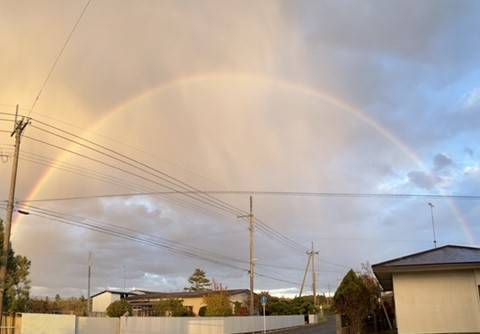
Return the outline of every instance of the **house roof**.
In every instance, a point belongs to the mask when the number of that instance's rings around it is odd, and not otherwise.
[[[145,294],[128,296],[128,300],[134,301],[139,300],[164,299],[171,298],[200,298],[212,293],[218,293],[221,291],[194,291],[192,292],[188,291],[183,292],[146,292]],[[250,290],[246,289],[235,289],[231,290],[224,290],[230,296],[245,293],[249,293]]]
[[[480,268],[480,248],[454,245],[447,245],[441,247],[427,250],[379,263],[372,266],[374,272],[385,290],[390,290],[393,288],[392,283],[392,274],[398,272],[424,271]]]
[[[100,295],[104,293],[109,293],[119,295],[128,295],[126,296],[132,295],[136,295],[136,293],[134,292],[129,292],[114,290],[110,290],[106,289],[108,290],[104,290],[91,296],[90,298],[93,298]]]

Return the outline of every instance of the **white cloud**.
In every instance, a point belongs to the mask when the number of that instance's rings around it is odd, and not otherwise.
[[[470,109],[476,107],[480,105],[480,87],[477,87],[473,89],[463,97],[463,106],[466,108]]]

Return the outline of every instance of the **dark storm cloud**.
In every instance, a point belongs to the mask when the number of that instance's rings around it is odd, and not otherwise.
[[[453,163],[452,159],[447,156],[447,155],[440,153],[438,153],[434,158],[434,169],[438,171],[443,169],[444,168],[452,165]]]
[[[429,174],[425,172],[419,171],[412,171],[408,173],[408,177],[410,182],[420,188],[428,190],[432,190],[433,189],[443,181],[440,177],[433,174]]]

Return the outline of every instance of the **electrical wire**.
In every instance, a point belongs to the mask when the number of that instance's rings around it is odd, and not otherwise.
[[[200,259],[201,260],[219,265],[226,266],[246,273],[249,270],[205,255],[201,255],[196,252],[191,251],[187,249],[179,249],[164,243],[146,238],[145,236],[137,236],[114,229],[112,224],[105,226],[101,226],[74,219],[70,217],[66,217],[61,214],[55,214],[53,211],[31,206],[25,206],[29,209],[29,214],[52,221],[97,232],[147,245],[163,248],[167,252],[188,257]],[[290,281],[261,273],[256,273],[257,276],[285,283],[297,285],[297,282]],[[224,257],[226,256],[215,254],[218,256]],[[0,207],[0,208],[5,209],[5,207]]]
[[[116,186],[135,191],[139,189],[144,189],[147,187],[134,183],[128,183],[128,182],[116,177],[98,172],[98,171],[89,169],[65,162],[61,162],[54,160],[53,161],[48,158],[38,154],[23,150],[20,154],[20,159],[32,163],[60,170],[69,173],[78,175]],[[205,214],[212,214],[219,215],[223,217],[229,217],[220,212],[211,210],[207,207],[203,207],[190,202],[183,198],[172,198],[160,194],[156,196],[167,200],[176,206],[203,212]],[[64,163],[67,166],[63,166]]]
[[[184,182],[148,165],[98,144],[97,144],[86,139],[82,139],[94,145],[113,153],[106,153],[78,141],[74,140],[37,126],[32,127],[71,142],[105,156],[116,161],[121,162],[142,172],[169,183],[169,185],[161,184],[155,181],[131,172],[124,169],[87,156],[71,150],[50,143],[49,145],[94,161],[136,176],[150,182],[154,183],[170,190],[177,191],[174,186],[180,187],[182,190],[186,189],[186,192],[179,192],[179,193],[194,199],[208,205],[214,206],[218,209],[227,211],[234,215],[245,215],[246,212],[231,205],[208,194],[205,194],[201,191],[189,185]],[[268,237],[278,239],[286,245],[292,248],[299,250],[303,252],[305,248],[263,222],[259,221],[258,229],[266,233]],[[27,136],[23,136],[41,143],[48,144],[47,142]],[[201,196],[192,196],[188,191],[192,191]],[[129,161],[121,160],[127,158]],[[141,167],[134,164],[138,163]]]
[[[246,190],[245,190],[202,190],[202,193],[221,195],[263,195],[268,196],[272,195],[277,196],[292,197],[317,197],[350,198],[369,198],[392,199],[424,198],[433,199],[445,199],[468,200],[480,200],[480,195],[452,195],[403,193],[390,194],[386,193],[352,193],[330,192],[303,192],[281,191]],[[32,199],[27,201],[63,201],[89,199],[116,197],[124,197],[147,196],[159,194],[168,195],[187,193],[192,194],[196,192],[192,191],[185,192],[181,191],[162,191],[160,192],[146,192],[128,193],[106,194],[91,195],[72,197],[63,197],[39,199]]]
[[[27,114],[27,118],[32,113],[43,91],[47,84],[57,65],[60,59],[68,45],[73,35],[84,15],[92,0],[87,0],[80,14],[72,28],[65,41],[62,47],[56,57],[49,71],[38,92]]]

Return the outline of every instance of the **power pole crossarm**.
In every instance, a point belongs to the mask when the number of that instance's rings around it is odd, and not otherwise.
[[[22,134],[27,125],[30,123],[29,119],[22,118],[20,121],[17,121],[18,115],[18,104],[16,109],[15,124],[11,136],[15,136],[15,145],[12,165],[10,186],[4,230],[2,252],[0,262],[0,324],[2,323],[3,307],[3,300],[7,275],[7,269],[8,255],[10,244],[10,238],[14,206],[17,173],[21,139]]]

